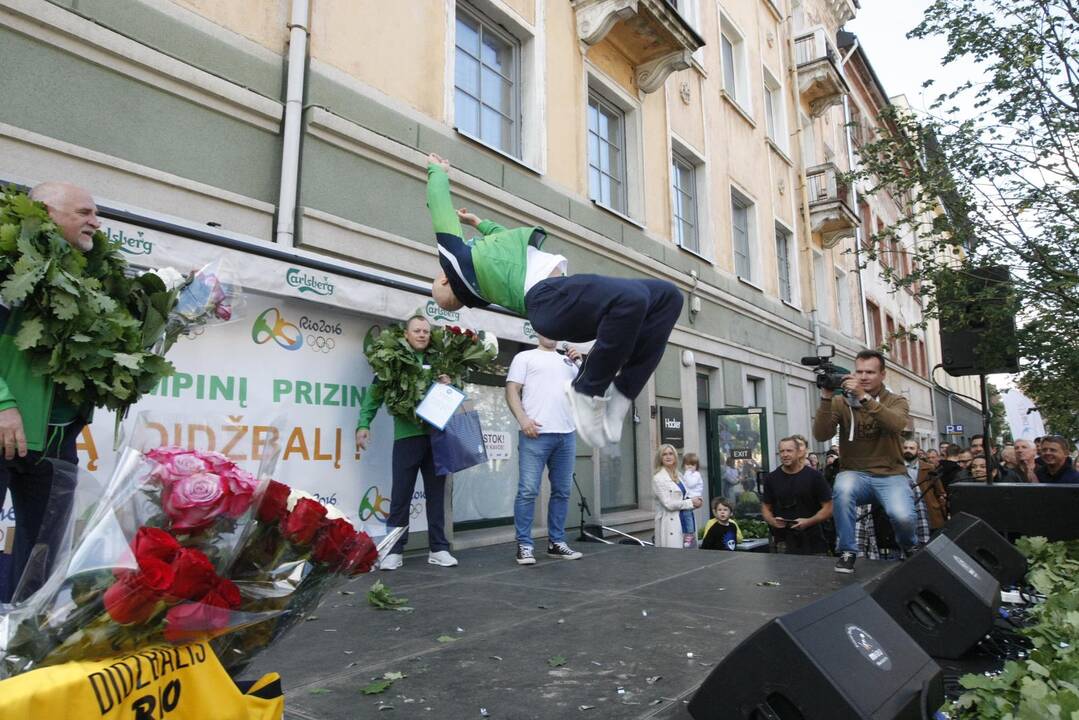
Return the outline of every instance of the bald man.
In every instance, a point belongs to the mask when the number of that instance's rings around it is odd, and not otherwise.
[[[0,601],[9,601],[35,545],[42,544],[50,551],[44,556],[44,565],[34,564],[35,568],[47,570],[70,512],[77,463],[76,442],[93,409],[75,407],[52,381],[31,370],[29,356],[15,347],[14,338],[23,319],[20,309],[0,304],[0,466],[0,505],[5,487],[11,491],[16,523],[11,580]],[[29,197],[44,204],[50,217],[65,240],[75,249],[85,252],[93,248],[93,236],[100,226],[96,205],[88,190],[65,182],[49,181],[34,187]],[[33,589],[37,582],[28,575],[26,592]],[[49,495],[55,496],[50,508]]]

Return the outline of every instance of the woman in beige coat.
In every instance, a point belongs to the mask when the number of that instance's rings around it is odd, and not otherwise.
[[[655,534],[654,541],[656,547],[683,549],[683,534],[679,511],[695,509],[701,505],[701,498],[688,498],[678,470],[678,457],[676,449],[672,445],[664,444],[658,448],[656,463],[657,470],[652,481],[655,502],[654,527]]]

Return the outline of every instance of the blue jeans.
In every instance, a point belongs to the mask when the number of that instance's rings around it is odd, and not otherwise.
[[[833,510],[838,539],[837,548],[839,552],[857,552],[855,533],[858,506],[867,504],[876,498],[891,521],[896,540],[902,548],[907,549],[917,545],[916,534],[917,517],[908,477],[904,474],[889,476],[878,476],[858,471],[845,470],[837,474],[833,490]]]
[[[519,435],[519,484],[514,506],[514,519],[517,544],[533,546],[531,533],[536,501],[545,465],[549,470],[549,481],[551,489],[547,519],[547,529],[550,543],[565,541],[565,523],[568,511],[575,457],[575,433],[546,433],[530,439],[522,431]]]

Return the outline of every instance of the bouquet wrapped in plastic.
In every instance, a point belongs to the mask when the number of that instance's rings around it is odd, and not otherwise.
[[[160,268],[147,273],[161,280],[168,292],[175,294],[175,303],[158,319],[161,330],[155,334],[154,351],[163,356],[181,336],[198,334],[204,326],[224,323],[238,318],[244,303],[244,297],[240,285],[229,279],[231,275],[223,261],[215,261],[185,276],[171,267]]]
[[[256,474],[249,473],[220,453],[167,446],[142,452],[128,447],[122,455],[107,489],[92,507],[79,512],[69,553],[57,560],[46,583],[22,603],[0,609],[0,679],[36,668],[69,661],[108,657],[162,642],[181,644],[247,630],[242,652],[231,653],[235,660],[248,660],[279,634],[285,616],[316,604],[333,581],[371,570],[379,553],[368,534],[355,531],[344,517],[330,519],[328,508],[310,497],[297,497],[290,503],[291,489],[267,477],[277,454],[269,454]]]

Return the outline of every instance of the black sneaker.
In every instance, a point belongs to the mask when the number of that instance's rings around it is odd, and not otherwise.
[[[554,543],[549,543],[547,549],[546,553],[548,557],[558,558],[568,560],[574,560],[582,557],[582,553],[573,550],[564,542],[558,542]]]
[[[516,556],[516,562],[520,565],[532,565],[536,563],[536,558],[535,558],[532,546],[524,545],[518,545]]]
[[[853,574],[856,558],[856,553],[847,551],[841,553],[835,564],[834,569],[836,573]]]

